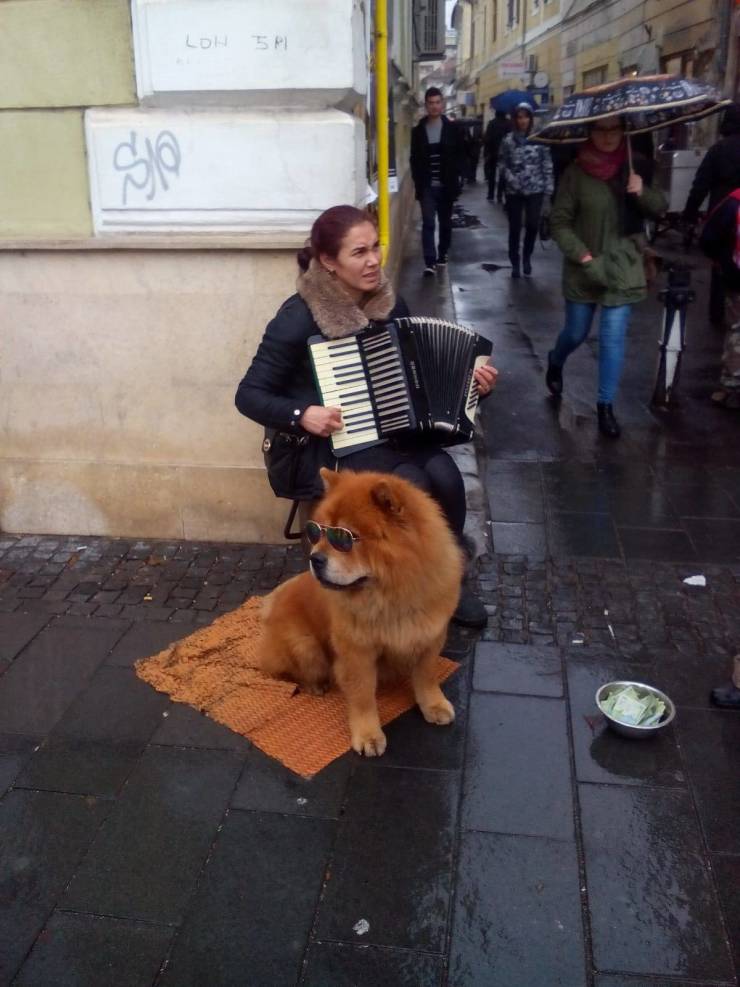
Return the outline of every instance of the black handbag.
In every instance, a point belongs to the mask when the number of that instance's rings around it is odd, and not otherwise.
[[[307,434],[297,434],[270,428],[265,428],[262,450],[270,486],[277,497],[293,500],[312,500],[324,493],[319,473],[321,466],[329,466],[333,468],[334,458],[331,453],[328,441],[320,437]]]

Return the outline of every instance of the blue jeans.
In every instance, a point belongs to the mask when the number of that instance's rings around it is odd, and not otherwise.
[[[631,314],[631,305],[602,306],[599,329],[599,368],[598,403],[613,403],[621,376],[624,360],[625,340]],[[566,300],[566,313],[565,326],[558,337],[550,358],[553,365],[561,368],[569,355],[584,342],[589,333],[597,306],[596,303],[575,302]]]
[[[434,266],[438,259],[446,258],[451,240],[453,199],[443,187],[436,188],[426,187],[423,192],[420,201],[422,216],[422,247],[426,266]],[[439,220],[439,246],[438,253],[435,247],[435,219]]]

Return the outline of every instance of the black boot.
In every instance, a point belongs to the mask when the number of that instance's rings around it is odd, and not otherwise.
[[[600,432],[604,435],[611,438],[616,438],[620,436],[621,430],[619,425],[614,416],[611,403],[597,403],[598,425]]]
[[[548,362],[546,374],[546,384],[551,393],[557,397],[561,396],[563,389],[563,384],[562,367],[555,366],[552,361],[552,350],[548,354]]]
[[[740,710],[740,688],[735,687],[731,681],[728,685],[719,687],[712,690],[711,695],[712,702],[719,707],[727,709],[735,709]]]
[[[451,618],[454,623],[466,627],[477,629],[483,628],[487,625],[488,614],[482,601],[463,587],[461,593],[458,605]]]
[[[523,261],[523,273],[525,278],[531,277],[532,273],[531,261],[531,257],[525,254]]]

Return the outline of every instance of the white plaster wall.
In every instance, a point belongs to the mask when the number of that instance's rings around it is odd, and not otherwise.
[[[367,91],[366,39],[362,5],[355,0],[159,0],[131,0],[138,95],[143,102],[153,105],[201,105],[205,104],[316,108],[335,106],[351,108]]]
[[[275,499],[264,477],[260,428],[242,417],[233,406],[234,393],[270,318],[295,287],[295,251],[52,251],[3,253],[0,272],[0,530],[42,531],[242,540],[278,540],[289,504]]]
[[[96,233],[147,232],[210,232],[256,230],[263,232],[308,229],[322,210],[341,202],[359,204],[366,192],[365,133],[360,119],[336,109],[316,112],[279,111],[198,111],[115,109],[91,109],[86,112],[85,125],[93,222]]]

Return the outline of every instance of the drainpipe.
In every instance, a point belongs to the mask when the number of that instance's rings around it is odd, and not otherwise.
[[[390,242],[389,173],[388,54],[388,9],[387,0],[375,0],[375,94],[376,116],[376,139],[378,194],[378,217],[379,237],[383,263],[387,258]]]

